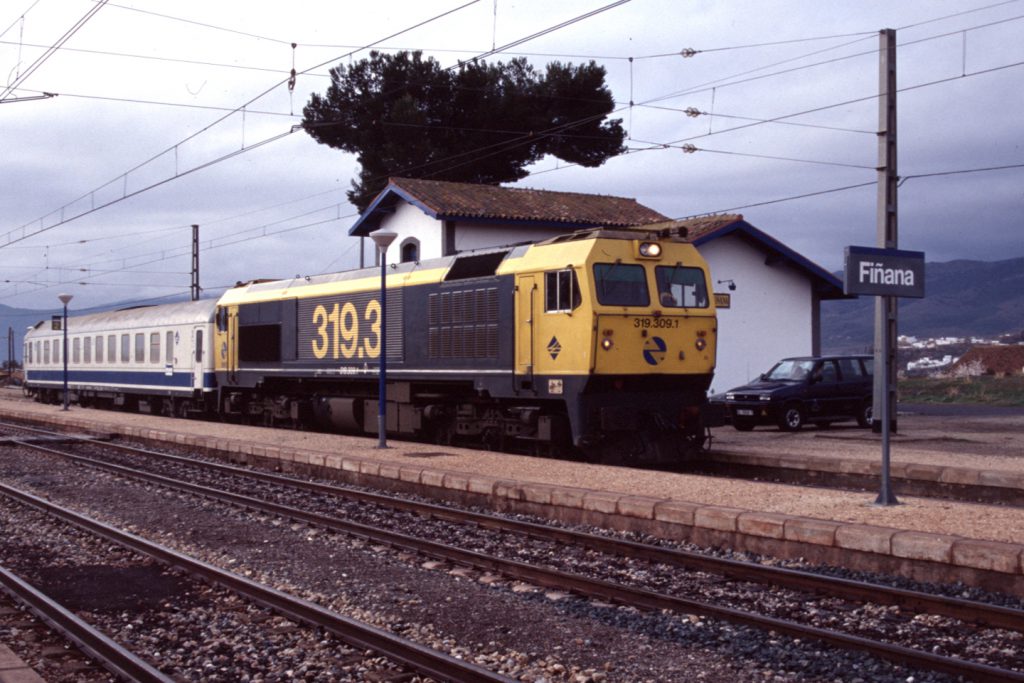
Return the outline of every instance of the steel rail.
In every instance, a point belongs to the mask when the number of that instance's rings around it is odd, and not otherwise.
[[[327,630],[349,644],[376,652],[407,666],[422,674],[443,680],[470,683],[510,683],[513,679],[331,611],[313,602],[293,596],[217,567],[67,509],[16,488],[0,483],[0,493],[31,507],[85,530],[104,539],[165,563],[182,568],[212,584],[219,585],[297,621]]]
[[[277,515],[392,547],[489,571],[534,584],[653,611],[666,610],[681,614],[695,614],[780,633],[802,639],[811,638],[847,649],[862,651],[896,663],[982,681],[1024,683],[1024,672],[1016,671],[912,649],[907,647],[699,601],[672,596],[512,560],[508,560],[354,522],[302,510],[130,468],[77,456],[64,456],[104,470],[224,502],[265,514]],[[38,450],[53,451],[41,446],[32,446]]]
[[[764,584],[835,597],[896,606],[918,613],[935,614],[985,626],[1024,632],[1024,611],[951,596],[941,596],[913,590],[819,574],[788,568],[767,566],[654,545],[446,507],[438,504],[406,500],[385,495],[293,479],[279,475],[224,464],[203,462],[191,458],[102,441],[94,441],[98,447],[119,449],[256,480],[382,506],[455,522],[475,524],[485,528],[518,533],[540,539],[575,545],[601,552],[644,559],[648,561],[718,574],[734,580]],[[26,444],[31,447],[45,449],[42,445]],[[53,449],[54,454],[69,456]]]
[[[6,568],[0,567],[0,587],[14,599],[24,605],[43,621],[108,671],[121,679],[143,683],[174,683],[175,679],[164,674],[135,654],[83,620]]]

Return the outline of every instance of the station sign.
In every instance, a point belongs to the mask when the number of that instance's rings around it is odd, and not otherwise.
[[[925,297],[925,252],[853,246],[849,246],[845,248],[844,271],[844,294],[921,298]]]

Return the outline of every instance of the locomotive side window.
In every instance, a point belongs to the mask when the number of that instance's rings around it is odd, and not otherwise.
[[[594,279],[598,302],[603,305],[626,306],[647,306],[650,302],[650,298],[646,278],[646,274],[643,266],[634,264],[626,265],[619,263],[596,263],[594,267]]]
[[[709,304],[709,299],[705,282],[705,274],[700,268],[677,266],[658,266],[655,270],[655,274],[660,304],[665,307],[690,308],[707,308]]]
[[[545,312],[570,312],[581,304],[581,297],[575,271],[571,269],[545,272]]]

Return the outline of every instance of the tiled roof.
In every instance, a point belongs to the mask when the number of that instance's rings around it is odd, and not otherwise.
[[[1013,375],[1024,374],[1024,344],[998,346],[992,345],[974,346],[969,350],[954,364],[953,368],[965,366],[973,361],[979,361],[984,368],[983,372],[988,374]]]
[[[643,227],[647,229],[657,229],[662,227],[675,228],[683,227],[687,229],[687,239],[699,249],[710,242],[733,235],[745,240],[772,257],[789,263],[806,274],[811,280],[819,296],[823,299],[835,299],[848,298],[844,295],[841,281],[835,276],[781,242],[746,222],[741,214],[718,214],[674,221]]]
[[[625,227],[669,220],[666,216],[638,203],[635,199],[600,195],[504,187],[487,185],[403,178],[392,178],[388,186],[374,201],[357,224],[367,222],[373,212],[386,207],[389,196],[399,196],[417,205],[426,212],[437,218],[460,218],[565,224],[577,227]]]

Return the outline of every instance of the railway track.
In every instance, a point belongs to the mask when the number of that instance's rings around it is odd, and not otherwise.
[[[35,445],[39,449],[124,476],[128,476],[240,506],[267,515],[277,515],[362,538],[380,544],[542,586],[649,610],[667,610],[680,614],[712,617],[805,639],[809,638],[924,669],[977,680],[1024,680],[1024,674],[1017,670],[940,655],[862,635],[841,632],[706,601],[681,599],[672,594],[514,560],[357,523],[314,512],[159,474],[56,450],[51,446]],[[487,532],[515,533],[548,543],[571,544],[610,558],[639,557],[656,564],[714,573],[740,583],[753,582],[865,603],[897,605],[901,611],[938,615],[990,628],[1024,631],[1024,615],[1020,610],[833,578],[802,572],[737,562],[591,534],[587,534],[348,489],[296,480],[219,464],[201,463],[190,459],[117,445],[117,450],[129,449],[134,458],[169,463],[172,468],[204,470],[211,476],[235,478],[243,490],[256,488],[254,481],[276,488],[278,497],[282,486],[336,501],[339,497],[409,513],[418,517],[473,525]],[[93,443],[75,447],[94,449],[99,446]],[[103,443],[104,450],[116,447]]]

